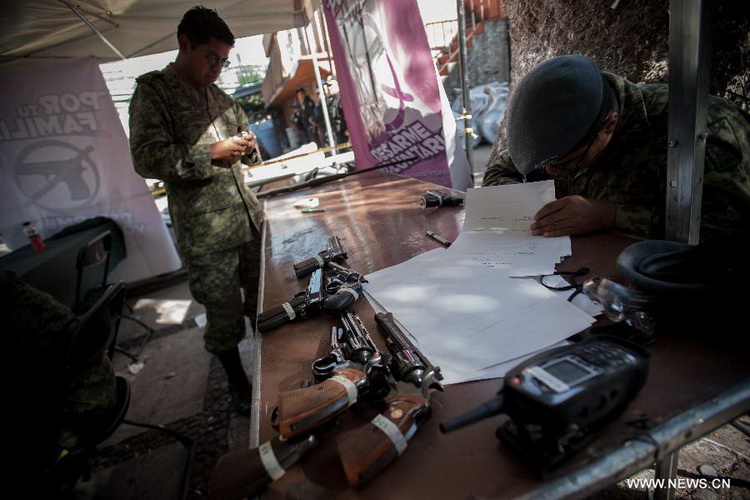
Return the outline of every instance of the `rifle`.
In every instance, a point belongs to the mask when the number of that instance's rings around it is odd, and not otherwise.
[[[258,199],[275,196],[276,195],[291,192],[337,180],[351,176],[357,175],[371,171],[388,167],[418,159],[415,157],[409,157],[404,159],[396,160],[360,170],[356,170],[319,178],[315,178],[308,181],[290,186],[270,190],[262,191],[255,193]]]
[[[318,378],[326,378],[322,382],[308,387],[282,392],[279,396],[274,419],[282,438],[292,438],[308,432],[339,415],[355,403],[360,395],[378,393],[378,389],[383,390],[382,378],[377,375],[382,372],[383,361],[369,334],[356,313],[352,309],[341,312],[342,332],[333,332],[331,337],[332,347],[331,354],[314,362],[313,370]]]
[[[321,251],[315,256],[297,263],[293,267],[296,275],[298,279],[308,275],[318,269],[325,267],[328,263],[333,262],[339,263],[348,258],[347,254],[341,247],[339,238],[333,235],[329,240],[326,250]]]
[[[389,370],[391,374],[389,378],[390,392],[383,400],[386,407],[384,411],[362,427],[342,433],[337,439],[339,455],[349,483],[355,488],[373,477],[404,452],[408,442],[417,430],[431,415],[431,408],[429,404],[430,389],[444,390],[440,382],[442,376],[438,367],[434,367],[408,340],[406,335],[396,323],[391,313],[378,313],[374,318],[385,335],[386,344],[393,355]]]
[[[265,333],[298,318],[305,318],[320,311],[324,298],[324,282],[322,269],[317,269],[312,274],[309,281],[307,289],[299,292],[289,301],[259,314],[257,320],[257,325],[258,329],[261,333]]]
[[[257,448],[232,452],[226,454],[219,458],[211,478],[209,486],[209,497],[214,500],[218,499],[227,500],[246,498],[255,495],[272,482],[277,480],[285,474],[286,470],[317,445],[317,439],[311,435],[303,439],[291,441],[277,437],[263,444]]]

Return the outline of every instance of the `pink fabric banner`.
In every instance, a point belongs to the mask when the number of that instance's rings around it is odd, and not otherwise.
[[[358,169],[392,161],[413,158],[387,170],[462,191],[471,186],[468,164],[461,148],[457,146],[454,121],[442,87],[439,83],[416,0],[324,0],[322,4],[325,12],[343,105]]]

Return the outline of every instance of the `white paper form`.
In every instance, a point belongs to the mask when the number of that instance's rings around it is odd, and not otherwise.
[[[589,326],[593,319],[533,280],[508,278],[505,273],[483,267],[469,258],[458,259],[447,250],[437,249],[395,266],[368,275],[365,290],[397,318],[418,341],[422,351],[434,365],[440,365],[447,384],[476,379],[478,371],[538,350],[558,342]]]
[[[565,340],[534,352],[475,371],[477,372],[463,374],[463,378],[462,382],[467,382],[488,379],[504,377],[509,370],[530,357],[547,350],[569,344],[569,341]],[[424,347],[420,344],[418,339],[412,335],[406,326],[402,324],[394,317],[394,319],[402,329],[413,346],[417,348],[422,354],[426,356]],[[451,359],[446,360],[441,358],[428,357],[429,362],[442,371],[442,365],[451,366]],[[388,312],[373,296],[366,292],[365,293],[375,312]],[[555,292],[559,297],[560,293]]]
[[[513,276],[528,276],[552,273],[560,258],[571,254],[570,237],[552,237],[532,236],[529,231],[534,215],[542,206],[555,199],[553,181],[505,185],[468,190],[466,201],[466,215],[462,231],[457,239],[449,249],[451,253],[469,257],[485,266],[502,270]]]

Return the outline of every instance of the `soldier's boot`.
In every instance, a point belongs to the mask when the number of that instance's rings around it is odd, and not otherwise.
[[[245,416],[249,416],[251,409],[252,386],[248,380],[241,362],[239,351],[237,347],[218,353],[217,356],[227,374],[231,398],[239,414]]]

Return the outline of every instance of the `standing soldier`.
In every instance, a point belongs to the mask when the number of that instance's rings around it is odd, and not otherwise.
[[[177,31],[179,50],[176,60],[164,69],[139,76],[130,108],[130,145],[136,171],[144,177],[163,180],[169,197],[169,207],[175,230],[178,249],[188,270],[190,289],[194,299],[205,306],[207,322],[204,338],[206,349],[218,357],[227,373],[232,397],[239,413],[250,414],[250,385],[242,366],[237,345],[245,337],[244,314],[254,323],[256,316],[262,210],[255,196],[245,185],[240,160],[243,155],[252,153],[256,145],[255,137],[249,130],[248,119],[240,106],[214,84],[223,69],[229,65],[228,59],[235,37],[213,8],[195,7],[184,14]]]

